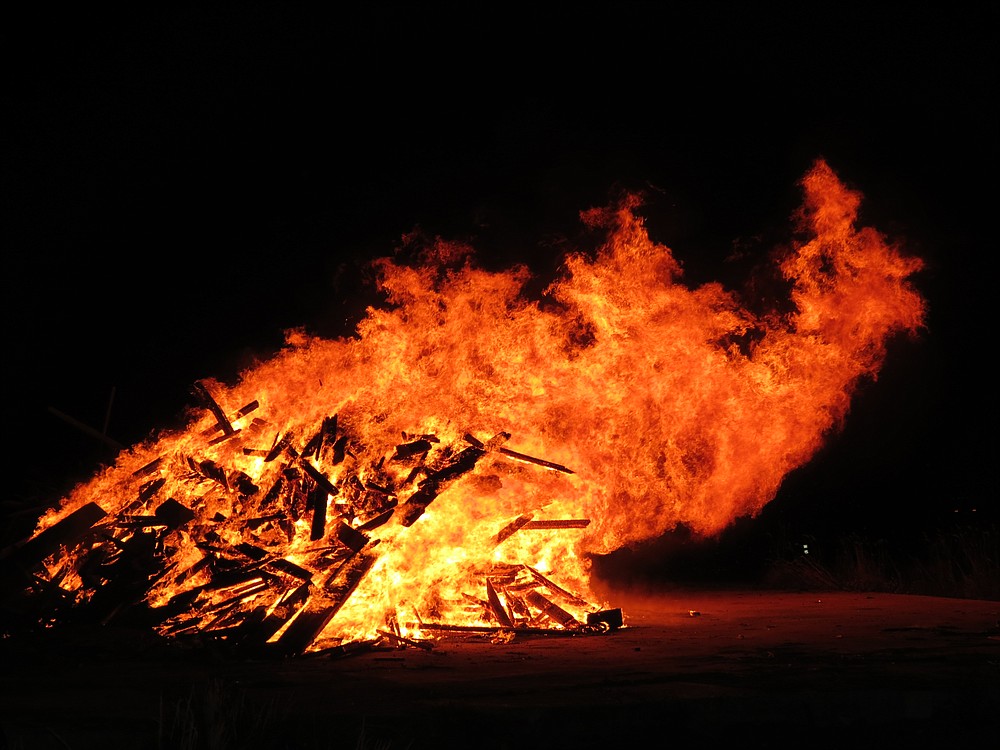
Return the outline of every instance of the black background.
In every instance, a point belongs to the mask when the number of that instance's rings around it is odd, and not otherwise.
[[[917,4],[852,12],[833,5],[770,11],[703,3],[686,10],[628,3],[605,6],[394,8],[320,14],[269,6],[24,17],[7,25],[3,186],[6,365],[4,504],[24,517],[113,457],[104,444],[54,413],[53,408],[128,445],[178,421],[198,377],[226,379],[280,347],[285,329],[299,326],[329,337],[349,333],[372,299],[364,262],[389,253],[417,225],[431,235],[471,239],[487,267],[526,261],[542,278],[556,270],[560,247],[551,238],[576,231],[579,211],[605,203],[618,186],[649,190],[645,214],[652,238],[672,248],[691,286],[716,279],[735,289],[781,234],[800,199],[797,181],[820,156],[865,198],[861,217],[927,263],[914,282],[929,301],[928,326],[917,341],[895,341],[878,381],[859,392],[845,430],[808,466],[792,475],[761,517],[741,526],[741,555],[778,536],[822,542],[844,534],[915,537],[961,518],[993,522],[997,516],[993,307],[997,155],[995,10]],[[651,566],[669,543],[640,558]],[[727,261],[738,246],[745,260]]]

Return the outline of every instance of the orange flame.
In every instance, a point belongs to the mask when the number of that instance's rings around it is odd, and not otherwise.
[[[565,258],[564,271],[541,299],[526,298],[527,268],[492,273],[476,266],[470,247],[440,241],[426,264],[415,268],[384,258],[377,265],[388,306],[369,309],[355,336],[329,340],[290,330],[282,352],[242,374],[235,386],[207,380],[204,385],[224,415],[193,411],[187,430],[152,438],[120,455],[116,464],[80,486],[38,525],[41,530],[90,501],[111,514],[150,513],[169,497],[194,511],[196,520],[171,532],[163,547],[176,572],[160,579],[148,595],[155,606],[198,583],[197,563],[206,553],[202,532],[211,524],[211,540],[222,547],[248,543],[314,573],[330,558],[330,529],[349,525],[372,551],[364,578],[316,643],[366,636],[391,620],[413,634],[429,615],[462,623],[481,621],[483,571],[492,564],[559,581],[583,609],[590,596],[587,557],[661,535],[682,523],[704,536],[719,532],[738,517],[755,515],[775,496],[786,473],[806,463],[845,419],[859,379],[876,377],[894,334],[918,332],[925,315],[924,301],[908,282],[923,262],[903,255],[873,228],[855,228],[861,195],[846,188],[821,160],[802,179],[805,198],[798,227],[804,234],[778,266],[791,291],[792,312],[753,314],[717,282],[689,289],[669,248],[650,240],[634,195],[613,206],[582,212],[583,223],[608,235],[597,254],[573,253]],[[314,539],[306,512],[268,519],[267,490],[282,482],[291,466],[328,481],[325,538]],[[474,447],[477,467],[435,487],[438,495],[400,524],[401,510],[414,500],[420,470]],[[319,452],[303,459],[306,443],[333,417],[343,441],[337,461]],[[365,529],[365,506],[371,492],[398,499],[394,522]],[[586,519],[571,528],[539,528],[498,536],[512,521]],[[54,558],[49,571],[69,590],[83,588],[80,579]],[[416,442],[413,456],[396,455],[396,445]],[[510,598],[491,590],[507,613],[514,616]],[[258,408],[240,417],[240,408],[254,401]]]

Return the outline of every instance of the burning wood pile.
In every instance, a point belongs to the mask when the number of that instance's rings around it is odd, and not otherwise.
[[[214,422],[199,431],[206,451],[228,443],[228,455],[244,458],[239,467],[194,454],[160,456],[128,475],[133,498],[113,512],[98,498],[88,501],[33,537],[3,553],[4,595],[24,626],[66,622],[139,622],[170,638],[190,635],[223,641],[246,653],[296,656],[325,646],[342,649],[353,641],[335,630],[320,639],[383,556],[383,547],[396,544],[449,486],[472,472],[486,455],[554,472],[573,473],[568,467],[506,448],[507,432],[482,441],[467,433],[459,444],[444,444],[433,434],[402,434],[402,441],[384,453],[365,451],[342,427],[336,414],[323,419],[319,429],[303,440],[286,431],[262,447],[258,441],[267,433],[268,421],[259,417],[256,399],[229,416],[200,381],[194,391]],[[526,563],[472,561],[460,577],[479,586],[460,592],[461,600],[431,613],[412,612],[408,622],[396,610],[385,612],[384,625],[353,643],[381,640],[398,647],[429,647],[434,639],[450,633],[515,634],[604,632],[624,626],[620,609],[599,609]],[[489,544],[496,549],[516,534],[587,527],[588,519],[538,519],[526,513],[495,529]]]
[[[476,267],[469,246],[439,240],[406,263],[383,257],[375,263],[386,305],[369,308],[354,336],[331,341],[290,330],[283,351],[243,373],[235,386],[201,380],[187,429],[132,447],[39,520],[35,535],[1,555],[3,604],[21,625],[33,627],[70,620],[142,622],[167,637],[210,637],[252,652],[299,655],[382,638],[397,645],[427,644],[446,633],[593,633],[623,627],[622,612],[591,601],[589,557],[655,538],[682,524],[703,538],[719,533],[737,518],[756,515],[774,497],[788,472],[807,463],[845,420],[856,385],[877,376],[892,337],[921,330],[926,305],[908,279],[923,267],[871,228],[855,226],[860,200],[821,160],[802,179],[806,200],[796,216],[797,232],[772,271],[789,300],[745,300],[716,282],[689,289],[669,248],[650,240],[631,195],[614,206],[582,212],[585,223],[608,238],[596,252],[568,253],[560,275],[539,298],[525,295],[531,276],[526,267],[497,272]]]

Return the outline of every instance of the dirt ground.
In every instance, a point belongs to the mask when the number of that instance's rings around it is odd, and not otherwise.
[[[738,743],[739,747],[924,747],[987,742],[1000,731],[1000,602],[874,593],[732,590],[613,595],[608,603],[623,610],[625,627],[600,635],[519,635],[507,641],[481,636],[451,636],[429,648],[380,649],[346,655],[323,654],[284,660],[235,658],[218,646],[165,643],[146,634],[106,628],[55,632],[2,642],[0,747],[30,750],[108,748],[369,748],[373,750],[661,747]]]

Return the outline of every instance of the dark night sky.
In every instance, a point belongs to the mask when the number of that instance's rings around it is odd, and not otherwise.
[[[362,282],[364,260],[388,253],[417,224],[433,235],[472,238],[487,265],[526,261],[541,274],[552,272],[556,257],[546,238],[576,230],[578,211],[606,203],[612,187],[654,187],[646,214],[653,239],[672,247],[692,285],[714,279],[738,286],[747,268],[724,261],[735,244],[784,232],[800,197],[796,182],[818,156],[865,196],[862,218],[928,262],[915,282],[929,300],[929,326],[919,340],[896,343],[878,383],[859,394],[845,431],[809,466],[792,476],[760,521],[810,535],[833,529],[879,534],[948,520],[956,507],[996,518],[996,391],[992,374],[992,266],[997,152],[995,11],[917,6],[851,12],[834,7],[766,14],[707,3],[667,12],[657,4],[617,4],[606,9],[522,7],[472,15],[464,6],[435,11],[381,6],[351,15],[271,8],[189,9],[119,17],[27,17],[4,30],[9,79],[4,91],[4,296],[8,379],[5,499],[16,506],[43,503],[107,458],[100,443],[49,412],[50,406],[100,429],[114,388],[108,433],[127,444],[177,420],[198,377],[230,378],[255,357],[275,351],[286,328],[301,326],[328,336],[344,334],[369,300]]]

